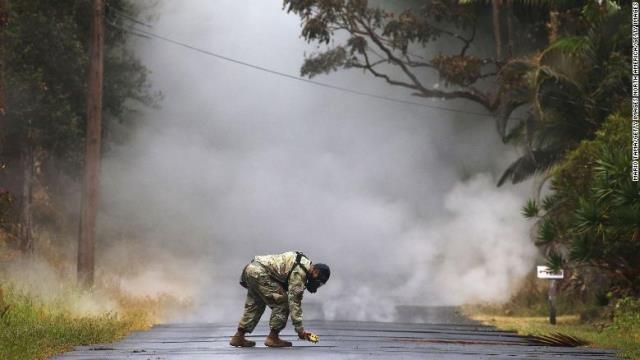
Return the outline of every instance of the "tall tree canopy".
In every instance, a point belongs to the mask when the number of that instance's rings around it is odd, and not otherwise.
[[[4,111],[0,128],[0,159],[3,169],[0,174],[2,182],[15,199],[16,211],[12,212],[18,218],[4,224],[8,234],[16,234],[24,250],[32,249],[32,216],[41,216],[44,222],[53,213],[42,208],[50,201],[48,193],[65,193],[57,182],[61,175],[77,177],[82,163],[82,147],[85,132],[86,92],[86,73],[88,66],[90,3],[85,1],[63,0],[54,2],[43,0],[4,0],[5,24],[2,29],[2,89],[6,89],[4,100]],[[153,101],[146,78],[148,72],[127,47],[127,34],[114,27],[109,29],[105,41],[106,47],[104,97],[104,136],[110,138],[113,123],[128,120],[134,102],[148,104]],[[110,0],[108,4],[106,16],[110,22],[119,23],[121,18],[115,16],[116,11],[136,12],[133,3],[126,0]],[[33,209],[34,197],[41,199]]]
[[[505,110],[499,114],[498,127],[504,139],[522,147],[524,154],[506,170],[498,184],[508,181],[519,182],[534,174],[546,172],[584,139],[592,139],[610,114],[627,102],[630,95],[631,74],[628,70],[631,63],[631,40],[629,12],[611,4],[598,5],[593,1],[593,7],[584,6],[575,19],[575,29],[554,36],[554,41],[539,52],[508,62],[500,72],[499,84]],[[513,120],[511,114],[516,108],[524,111],[524,119]]]
[[[477,56],[470,53],[469,49],[476,36],[478,15],[467,7],[452,1],[427,1],[418,9],[409,9],[398,14],[381,7],[370,6],[366,0],[333,1],[284,0],[286,10],[300,16],[302,23],[302,35],[307,41],[327,44],[328,49],[306,58],[301,71],[303,76],[312,76],[342,69],[363,69],[372,75],[383,79],[391,85],[408,88],[415,96],[450,99],[466,99],[481,105],[489,111],[495,111],[500,103],[495,92],[483,90],[478,86],[481,80],[495,75],[501,60],[491,56]],[[455,45],[455,51],[430,57],[423,51],[427,45],[438,41],[446,41]],[[423,74],[424,69],[436,71],[449,89],[438,89],[425,82]],[[400,76],[390,69],[389,65],[400,71]]]
[[[628,62],[628,28],[619,4],[610,0],[518,1],[428,0],[414,1],[415,5],[397,13],[384,6],[375,6],[364,0],[284,0],[285,10],[299,15],[302,25],[301,35],[308,41],[324,45],[325,49],[306,58],[301,69],[302,75],[310,77],[343,69],[360,69],[395,86],[406,88],[416,96],[439,99],[465,99],[480,105],[495,116],[498,132],[505,142],[511,142],[522,147],[524,155],[507,168],[499,183],[521,181],[539,172],[544,172],[584,138],[590,138],[628,88],[629,74],[624,69]],[[428,83],[426,73],[436,72],[443,87]],[[496,51],[487,51],[486,44],[492,42]],[[605,97],[609,97],[607,105],[602,105]]]

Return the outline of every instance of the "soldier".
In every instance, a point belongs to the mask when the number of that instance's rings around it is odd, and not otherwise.
[[[230,345],[237,347],[255,347],[255,342],[246,339],[244,334],[253,332],[267,305],[272,311],[269,323],[271,330],[264,343],[267,347],[290,347],[293,343],[279,339],[279,332],[286,326],[288,314],[291,314],[292,323],[300,339],[309,339],[311,333],[305,332],[302,322],[302,315],[301,303],[305,287],[310,293],[315,293],[319,287],[325,284],[330,276],[330,270],[328,266],[320,263],[314,264],[303,254],[299,252],[286,252],[281,254],[273,255],[257,256],[243,269],[240,284],[248,290],[243,315],[240,321],[236,334],[231,338]]]

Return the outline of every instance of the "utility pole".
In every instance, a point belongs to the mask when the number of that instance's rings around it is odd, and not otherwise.
[[[91,28],[90,51],[90,61],[88,75],[87,115],[84,174],[82,186],[81,212],[78,249],[78,282],[83,287],[88,288],[93,285],[94,277],[94,255],[96,228],[96,221],[98,202],[99,173],[100,167],[102,97],[104,62],[104,43],[105,29],[104,22],[105,0],[93,0]]]
[[[502,60],[502,46],[501,23],[500,14],[501,0],[492,0],[492,15],[494,35],[495,39],[496,51],[496,60],[498,61]]]

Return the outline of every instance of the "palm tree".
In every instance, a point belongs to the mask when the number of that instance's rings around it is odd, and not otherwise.
[[[584,139],[591,139],[606,117],[629,96],[630,75],[628,71],[630,64],[630,34],[626,25],[628,17],[624,11],[612,11],[606,15],[589,20],[590,29],[585,35],[560,37],[541,52],[530,58],[512,60],[503,67],[500,74],[500,91],[503,101],[499,113],[498,129],[506,142],[516,143],[524,149],[524,154],[507,168],[498,182],[498,187],[508,180],[517,183],[537,173],[544,173],[565,155],[567,151],[574,148]],[[511,125],[512,113],[527,109],[524,119]]]
[[[608,144],[600,147],[594,170],[595,175],[592,190],[592,196],[581,198],[575,213],[574,226],[575,239],[571,245],[570,259],[604,269],[613,274],[622,282],[619,286],[640,294],[640,184],[631,180],[631,158],[629,146]]]
[[[640,294],[640,184],[631,179],[631,149],[628,140],[629,116],[616,113],[607,118],[593,140],[584,141],[554,168],[550,184],[551,194],[541,201],[529,200],[522,212],[525,217],[536,220],[537,242],[550,267],[570,269],[574,275],[570,283],[590,283],[584,279],[593,279],[594,274],[608,277],[610,289],[622,294]]]

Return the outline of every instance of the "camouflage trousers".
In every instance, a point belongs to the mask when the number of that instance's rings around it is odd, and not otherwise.
[[[244,313],[239,323],[239,327],[243,328],[247,332],[252,332],[256,326],[265,310],[266,306],[270,307],[272,311],[269,324],[272,329],[279,331],[285,327],[289,313],[287,294],[281,284],[274,280],[260,264],[252,262],[245,269],[242,275],[242,279],[246,282],[248,290],[244,308]]]

